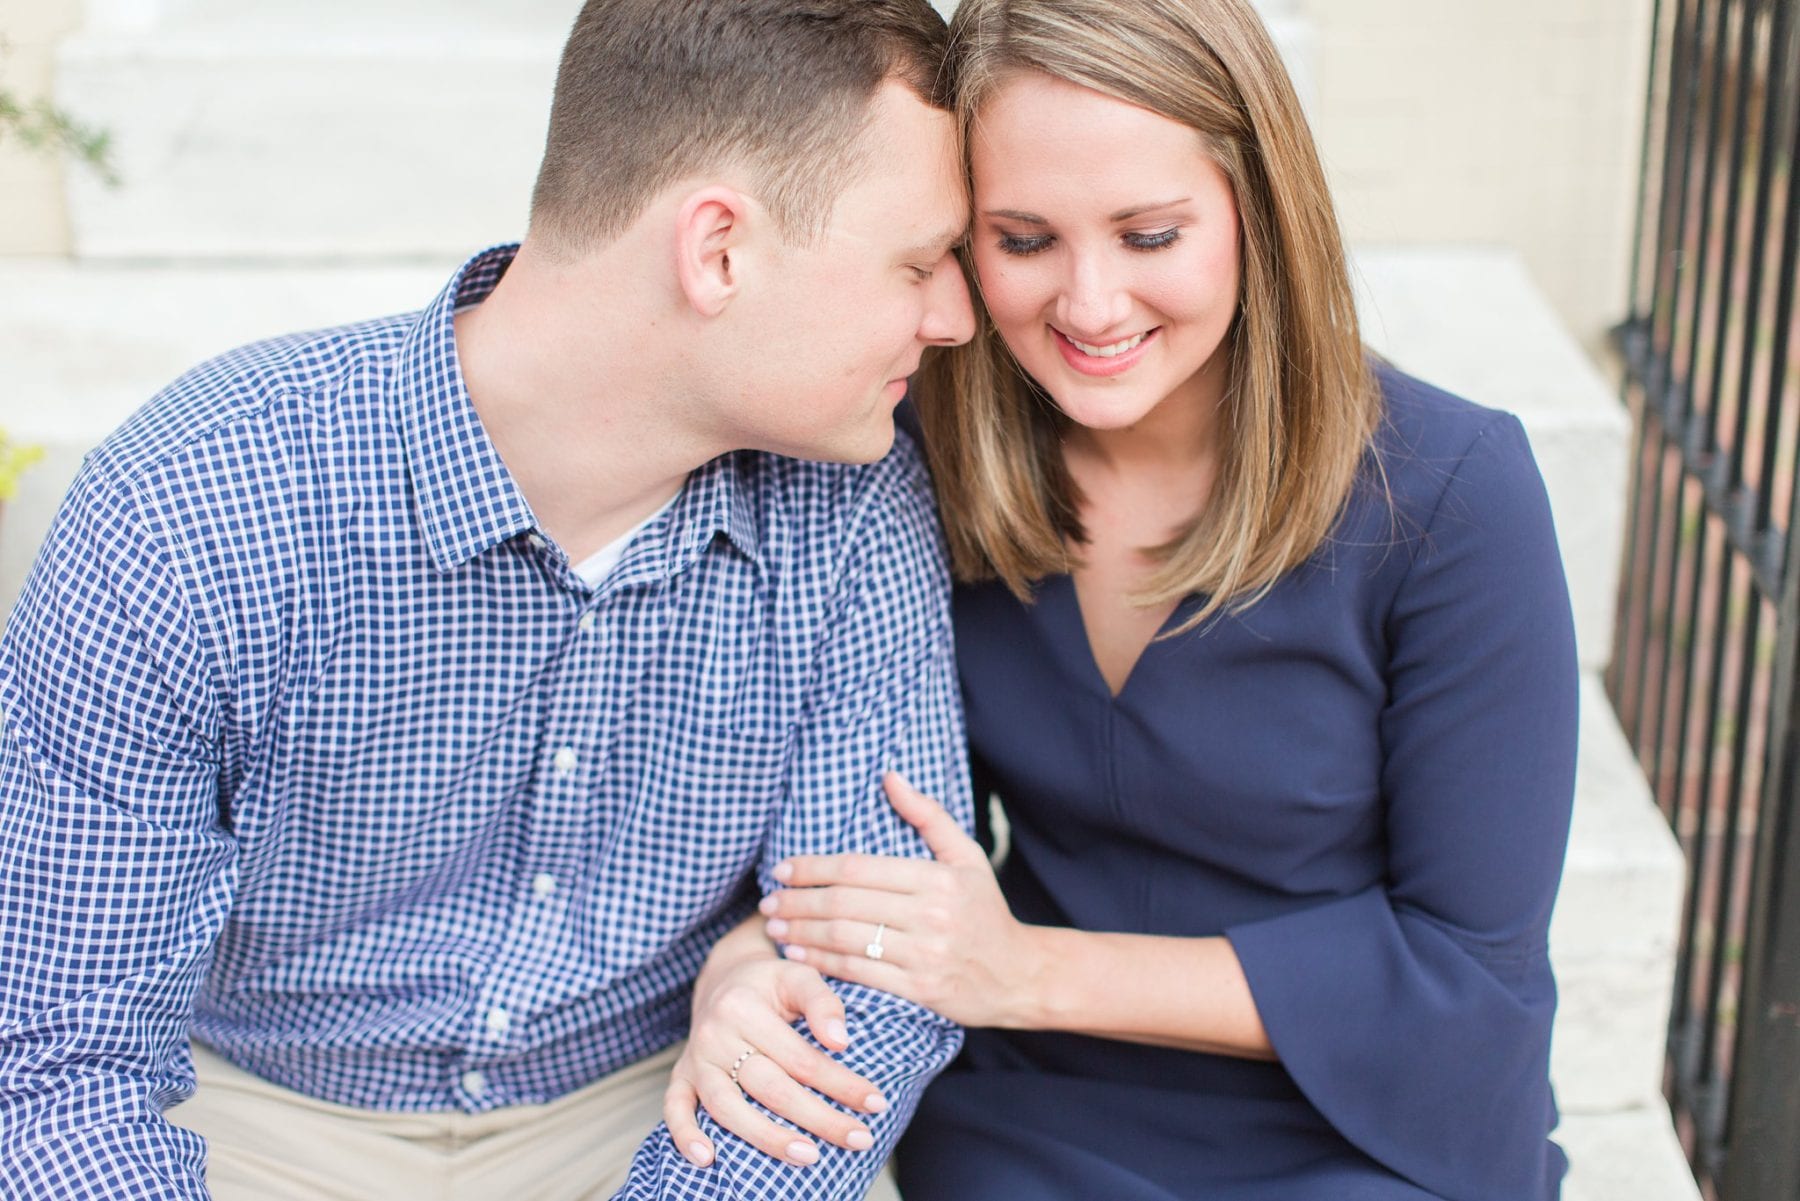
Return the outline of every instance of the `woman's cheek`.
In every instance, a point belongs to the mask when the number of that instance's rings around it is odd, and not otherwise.
[[[996,265],[983,275],[983,296],[990,314],[998,327],[1004,330],[1031,317],[1043,307],[1036,295],[1032,272],[1015,266],[1002,266]]]

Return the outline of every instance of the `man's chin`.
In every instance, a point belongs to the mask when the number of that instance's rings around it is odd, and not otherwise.
[[[880,461],[891,451],[895,438],[895,427],[891,413],[884,412],[878,422],[871,422],[856,431],[843,431],[838,437],[828,440],[816,437],[782,441],[758,448],[782,456],[812,461],[867,465]]]

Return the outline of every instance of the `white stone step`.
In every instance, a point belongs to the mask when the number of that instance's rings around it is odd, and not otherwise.
[[[373,267],[128,266],[0,258],[0,362],[7,366],[0,388],[0,428],[22,441],[46,447],[47,458],[24,476],[18,495],[0,511],[0,622],[11,607],[59,501],[87,449],[185,369],[227,349],[259,338],[424,307],[438,293],[457,260]]]
[[[1532,283],[1517,253],[1495,247],[1363,247],[1354,255],[1364,336],[1369,344],[1405,370],[1477,402],[1517,414],[1526,427],[1550,494],[1573,605],[1580,654],[1584,667],[1597,668],[1609,661],[1628,483],[1629,419],[1617,396]]]
[[[529,0],[504,6],[395,0],[374,4],[335,0],[304,5],[194,0],[148,31],[76,34],[60,48],[57,99],[87,122],[111,129],[122,187],[109,190],[89,173],[70,173],[69,200],[75,251],[82,258],[390,258],[457,253],[469,245],[517,237],[523,230],[543,141],[558,54],[578,0]]]
[[[1566,1114],[1601,1114],[1659,1104],[1685,866],[1671,829],[1654,804],[1647,783],[1596,675],[1583,677],[1576,802],[1563,882],[1552,923],[1551,950],[1559,987],[1559,1011],[1551,1055],[1559,1103]]]
[[[1570,1157],[1570,1168],[1561,1201],[1701,1201],[1701,1196],[1664,1107],[1656,1106],[1609,1114],[1565,1117],[1555,1136]]]

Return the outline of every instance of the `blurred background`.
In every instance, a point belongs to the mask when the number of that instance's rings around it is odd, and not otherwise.
[[[1552,495],[1574,599],[1585,679],[1581,776],[1574,834],[1552,941],[1563,993],[1554,1064],[1576,1201],[1794,1201],[1800,1194],[1800,900],[1786,883],[1797,834],[1790,757],[1800,599],[1786,566],[1800,435],[1800,336],[1790,342],[1800,190],[1790,185],[1800,134],[1795,0],[1257,0],[1305,99],[1351,245],[1369,342],[1409,371],[1524,418]],[[422,307],[469,252],[522,234],[560,43],[580,0],[0,0],[0,619],[16,594],[58,501],[86,451],[165,382],[204,357],[257,337]]]

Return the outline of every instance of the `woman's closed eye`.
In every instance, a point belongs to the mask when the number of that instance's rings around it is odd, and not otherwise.
[[[1048,234],[1026,235],[1001,234],[998,241],[998,247],[1004,253],[1018,257],[1024,257],[1038,253],[1049,248],[1054,239]]]
[[[1182,237],[1180,226],[1173,226],[1159,231],[1146,233],[1133,232],[1122,235],[1127,246],[1140,250],[1159,250],[1174,244]]]
[[[997,245],[1002,252],[1015,257],[1027,257],[1049,249],[1056,239],[1050,234],[1017,235],[1013,234],[1000,234]],[[1152,251],[1167,248],[1181,239],[1182,231],[1178,225],[1152,232],[1129,232],[1120,236],[1125,246],[1133,250]]]

